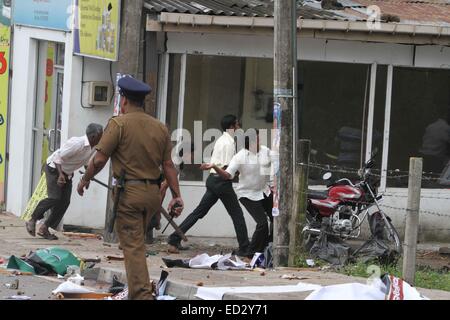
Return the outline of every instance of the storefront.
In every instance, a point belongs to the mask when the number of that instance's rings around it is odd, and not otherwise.
[[[400,40],[396,43],[395,35],[385,33],[383,41],[372,42],[349,40],[346,34],[336,33],[330,39],[317,36],[309,30],[300,30],[298,38],[298,66],[297,81],[299,90],[297,129],[300,138],[312,139],[312,161],[321,166],[350,171],[342,175],[351,176],[377,150],[376,160],[381,178],[381,191],[385,192],[385,210],[391,215],[399,231],[404,232],[404,218],[406,210],[409,157],[420,156],[426,159],[421,208],[425,212],[421,217],[421,236],[431,240],[447,240],[450,228],[450,189],[444,176],[448,159],[440,158],[436,161],[430,161],[423,143],[440,134],[429,131],[449,129],[447,120],[450,102],[450,50],[447,46],[426,44],[416,45]],[[201,121],[203,130],[219,127],[220,118],[227,113],[238,114],[244,128],[272,129],[273,63],[273,39],[268,30],[247,29],[243,32],[236,24],[244,18],[220,17],[220,24],[234,27],[219,27],[201,23],[204,16],[162,12],[158,19],[152,19],[148,24],[150,31],[165,32],[164,49],[160,56],[160,65],[159,117],[173,129],[185,128],[194,136],[196,121]],[[201,222],[194,226],[192,234],[210,236],[213,225],[222,227],[214,229],[214,236],[234,236],[231,221],[222,205],[218,204]],[[192,211],[199,202],[205,190],[204,185],[205,177],[193,166],[184,170],[192,171],[189,180],[181,181],[182,193],[190,195],[186,198],[186,214]],[[320,188],[322,170],[312,167],[310,185]],[[253,221],[246,215],[249,228],[253,228]],[[204,147],[211,141],[204,141]]]
[[[14,72],[11,94],[11,107],[9,147],[9,177],[7,185],[7,210],[17,215],[22,213],[41,176],[41,170],[48,156],[70,137],[84,135],[86,126],[93,122],[106,125],[108,120],[113,114],[113,79],[116,73],[116,63],[117,49],[112,46],[118,44],[116,39],[102,35],[107,28],[100,28],[96,25],[85,23],[91,32],[84,30],[81,34],[91,34],[91,40],[80,37],[80,27],[73,29],[74,15],[80,14],[81,6],[73,6],[72,0],[38,2],[31,1],[15,1],[14,16],[14,60],[12,68]],[[90,192],[82,199],[73,191],[71,204],[63,223],[103,228],[106,209],[106,189],[92,184]],[[111,19],[102,21],[101,16],[106,10],[108,3],[117,3],[121,1],[103,1],[97,5],[101,23],[110,23]],[[104,181],[108,181],[108,171],[104,170],[98,177]],[[79,173],[74,176],[74,189],[77,184]],[[115,18],[115,33],[118,29],[118,18]],[[95,86],[99,88],[100,92],[93,91]],[[75,20],[76,27],[81,25]],[[101,4],[106,8],[102,12]],[[96,47],[95,42],[101,40]],[[115,12],[120,12],[118,7]],[[88,46],[93,41],[94,45]]]

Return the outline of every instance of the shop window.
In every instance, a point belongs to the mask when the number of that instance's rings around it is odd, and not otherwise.
[[[390,134],[390,142],[388,166],[389,174],[387,185],[391,187],[407,187],[408,181],[409,157],[423,157],[424,172],[422,188],[449,188],[450,181],[444,177],[449,176],[449,169],[448,165],[450,158],[450,99],[449,95],[450,81],[450,71],[446,70],[395,68],[393,78],[393,89]]]
[[[270,147],[271,143],[270,131],[272,127],[273,89],[273,67],[271,59],[262,59],[218,56],[188,55],[186,59],[186,77],[184,81],[184,106],[179,105],[180,84],[182,71],[182,56],[177,54],[170,54],[169,77],[167,101],[166,120],[168,126],[172,132],[179,127],[178,119],[179,113],[183,111],[182,127],[190,133],[191,141],[182,141],[175,152],[177,163],[182,158],[180,181],[204,181],[208,173],[200,171],[195,155],[200,153],[204,162],[209,161],[212,149],[206,149],[214,140],[202,139],[201,143],[192,144],[197,133],[202,136],[209,129],[214,129],[221,134],[220,121],[225,114],[234,114],[239,118],[244,130],[252,128],[267,129],[261,139],[263,144]],[[179,138],[175,132],[171,137],[174,142]]]
[[[310,184],[323,184],[322,176],[328,166],[335,178],[344,177],[356,180],[358,178],[356,172],[365,160],[365,138],[367,127],[367,119],[370,73],[370,65],[335,63],[300,61],[298,65],[299,95],[299,134],[301,138],[310,139],[312,148],[311,159],[312,164],[318,167],[310,167]],[[381,132],[375,131],[379,128],[374,128],[375,139],[373,143],[374,147],[381,144]]]
[[[170,132],[176,130],[178,125],[178,111],[180,83],[181,58],[181,54],[171,54],[169,58],[169,63],[168,86],[167,101],[166,118],[166,122]]]

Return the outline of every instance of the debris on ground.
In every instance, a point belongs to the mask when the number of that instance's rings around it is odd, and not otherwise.
[[[345,265],[349,257],[349,253],[350,247],[342,242],[339,238],[327,235],[326,233],[322,233],[317,239],[313,245],[310,250],[310,255],[314,258],[320,259],[335,265],[341,266]]]
[[[429,299],[421,295],[417,290],[401,279],[391,275],[386,274],[378,278],[374,279],[371,284],[351,283],[327,286],[320,288],[309,295],[305,300],[429,300]]]
[[[450,247],[440,247],[439,250],[439,254],[444,255],[450,255]]]
[[[67,281],[69,281],[75,284],[80,285],[84,285],[84,277],[80,276],[82,275],[77,274],[75,275],[73,275],[68,278]]]
[[[6,299],[11,300],[31,300],[31,297],[23,295],[14,295],[12,296],[6,297]]]
[[[121,292],[125,289],[126,285],[118,280],[118,279],[117,275],[113,275],[112,284],[110,288],[109,289],[109,293],[111,293],[114,295],[115,295]]]
[[[86,263],[99,263],[101,262],[101,258],[82,258],[81,260],[85,262]]]
[[[229,294],[236,293],[279,293],[296,292],[300,292],[313,291],[321,288],[320,285],[299,282],[297,285],[285,285],[269,286],[265,286],[229,287],[199,287],[195,296],[203,300],[222,300],[224,295],[227,293]]]
[[[162,269],[160,278],[157,284],[152,279],[151,284],[153,292],[153,296],[158,300],[175,300],[176,298],[165,294],[167,283],[169,273]],[[106,299],[110,300],[128,300],[128,286],[118,281],[118,277],[114,274],[112,286],[110,287],[109,292],[113,296]]]
[[[67,250],[55,247],[44,249],[40,249],[35,252],[31,252],[26,256],[22,258],[19,258],[14,255],[10,257],[7,267],[9,269],[14,269],[32,273],[32,274],[45,275],[55,274],[65,275],[69,266],[75,266],[80,267],[81,261],[74,254]]]
[[[281,276],[282,279],[295,280],[304,280],[309,278],[305,277],[304,277],[293,274],[287,275],[289,274],[285,274]]]
[[[108,255],[107,257],[106,255],[106,260],[109,261],[124,261],[124,256],[116,256]]]
[[[306,264],[310,267],[314,267],[315,265],[315,263],[313,259],[306,259]]]
[[[250,264],[243,261],[237,256],[231,254],[223,255],[216,255],[210,256],[205,253],[198,255],[191,259],[177,259],[161,258],[168,268],[177,267],[199,269],[208,269],[231,270],[251,270]]]
[[[4,284],[6,288],[14,290],[17,290],[19,287],[19,280],[17,279],[16,278],[13,282]]]
[[[0,258],[0,265],[5,263],[5,260],[2,258]]]
[[[25,276],[33,275],[33,273],[29,272],[25,272],[17,270],[11,269],[6,269],[0,268],[0,274],[5,274],[10,276],[14,276],[27,275]]]
[[[52,293],[56,298],[61,299],[66,299],[64,298],[73,299],[104,299],[113,295],[111,293],[99,292],[95,292],[85,287],[83,287],[70,281],[66,281],[58,286]]]
[[[93,239],[102,240],[103,238],[102,236],[98,234],[88,233],[67,232],[62,232],[63,235],[73,239]]]
[[[204,283],[202,282],[196,282],[198,283],[195,285],[200,287],[204,286]]]

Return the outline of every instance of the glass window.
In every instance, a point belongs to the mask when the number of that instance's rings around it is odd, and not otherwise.
[[[272,128],[273,96],[273,65],[271,59],[244,58],[236,57],[195,55],[188,55],[187,59],[183,119],[183,128],[190,132],[192,143],[196,134],[204,134],[207,129],[216,129],[221,131],[220,124],[221,118],[227,114],[237,115],[244,130],[252,128],[268,129],[266,135],[260,135],[262,144],[270,146],[271,142],[270,132]],[[177,128],[178,105],[181,63],[181,55],[171,55],[169,70],[169,84],[167,108],[167,121],[172,131]],[[208,173],[200,171],[194,159],[195,152],[203,153],[206,146],[210,145],[212,141],[205,140],[200,146],[201,150],[195,150],[199,146],[183,144],[183,154],[178,154],[185,161],[181,167],[180,180],[189,181],[204,181]],[[204,154],[205,158],[203,161],[208,161],[211,154]]]
[[[172,132],[177,129],[178,123],[178,113],[179,97],[180,81],[181,59],[181,54],[171,54],[169,57],[169,64],[168,85],[166,117],[166,123],[168,127],[170,132]]]
[[[443,179],[438,179],[449,173],[447,165],[450,159],[450,107],[450,71],[446,70],[399,68],[395,68],[393,78],[393,89],[390,134],[390,142],[388,166],[389,175],[396,175],[395,170],[399,178],[388,178],[387,185],[393,187],[407,187],[408,179],[409,157],[423,157],[424,163],[425,178],[422,183],[423,188],[433,188],[448,187],[450,181]]]
[[[331,166],[338,170],[349,171],[347,172],[333,172],[334,178],[343,177],[353,179],[357,178],[356,172],[365,157],[365,144],[361,142],[365,139],[368,98],[370,77],[367,77],[371,66],[356,64],[333,63],[300,61],[298,65],[299,83],[299,134],[302,139],[311,139],[311,162],[316,163],[318,167]],[[323,184],[322,176],[325,170],[317,168],[310,168],[310,184]]]

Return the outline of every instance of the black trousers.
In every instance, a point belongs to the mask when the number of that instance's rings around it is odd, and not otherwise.
[[[244,206],[256,222],[256,227],[251,240],[249,250],[249,254],[253,254],[256,252],[263,252],[266,247],[268,243],[273,241],[273,219],[272,214],[273,200],[272,193],[268,198],[265,194],[263,199],[258,201],[254,201],[247,198],[239,198],[240,201]]]
[[[212,206],[220,199],[231,218],[234,226],[240,251],[247,251],[249,244],[248,234],[243,212],[240,206],[236,195],[232,186],[232,182],[223,179],[219,176],[210,174],[206,182],[206,187],[207,189],[199,204],[193,212],[186,217],[179,227],[185,233],[200,219],[206,216]],[[175,232],[169,236],[168,243],[175,246],[181,243],[181,237]]]
[[[70,203],[72,188],[72,180],[66,179],[66,184],[62,187],[57,186],[58,170],[47,165],[45,165],[44,170],[46,177],[47,189],[48,197],[40,201],[36,207],[32,215],[32,219],[36,221],[42,219],[47,210],[51,209],[51,213],[45,222],[45,226],[56,229],[64,215]]]

